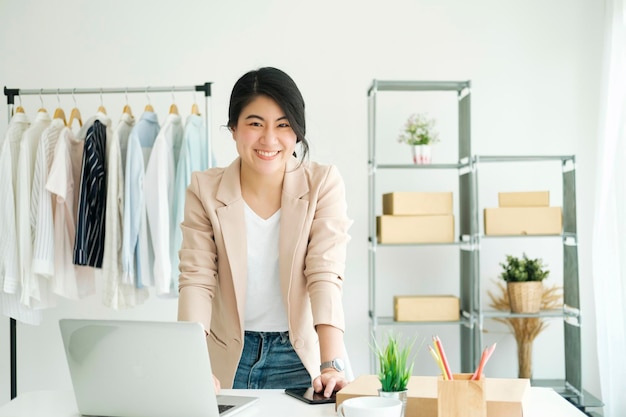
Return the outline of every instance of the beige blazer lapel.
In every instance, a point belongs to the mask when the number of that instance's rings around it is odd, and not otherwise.
[[[308,239],[308,234],[303,232],[303,230],[309,206],[309,202],[300,198],[308,193],[309,189],[304,169],[296,158],[292,158],[288,161],[283,184],[283,188],[281,204],[281,211],[279,245],[279,264],[281,287],[284,295],[287,296],[292,274],[294,255],[299,243],[303,239]]]
[[[224,207],[219,207],[216,211],[222,231],[225,249],[229,260],[237,260],[234,262],[229,262],[240,323],[243,327],[246,298],[247,272],[247,250],[246,231],[244,217],[244,201],[242,197],[240,181],[240,158],[238,158],[226,168],[216,194],[216,199],[223,203]]]

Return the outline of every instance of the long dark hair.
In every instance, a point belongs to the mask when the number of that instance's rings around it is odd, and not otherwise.
[[[305,159],[309,151],[309,144],[305,137],[306,132],[305,113],[305,104],[301,93],[296,84],[290,76],[281,70],[271,67],[264,67],[257,70],[250,71],[242,76],[234,85],[230,98],[228,128],[232,129],[236,127],[241,112],[252,100],[261,95],[265,95],[275,100],[284,112],[297,138],[296,143],[300,144],[302,151],[301,162]]]

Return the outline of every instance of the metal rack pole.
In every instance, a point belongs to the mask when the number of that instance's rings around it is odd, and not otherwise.
[[[208,157],[209,167],[212,167],[212,144],[210,132],[210,108],[208,104],[208,99],[211,95],[211,82],[205,82],[204,84],[187,86],[151,87],[153,86],[139,87],[105,88],[75,88],[41,89],[26,89],[10,88],[4,87],[4,93],[7,98],[8,113],[8,122],[10,123],[14,108],[15,96],[31,95],[102,94],[152,93],[159,92],[190,92],[199,91],[204,92],[205,100],[205,127],[207,131]],[[10,317],[10,370],[11,400],[17,396],[17,331],[16,320]]]

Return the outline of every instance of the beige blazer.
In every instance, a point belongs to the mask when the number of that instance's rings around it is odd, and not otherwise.
[[[207,341],[213,371],[224,388],[231,388],[243,348],[244,320],[247,274],[247,249],[243,199],[240,184],[240,158],[225,168],[215,168],[193,174],[186,195],[184,220],[181,224],[183,239],[179,254],[180,262],[178,320],[201,322],[209,333]],[[290,340],[313,380],[319,374],[320,354],[315,325],[328,324],[344,330],[344,314],[342,304],[342,284],[345,267],[346,249],[349,239],[348,230],[352,222],[347,215],[344,183],[336,167],[313,163],[300,163],[292,157],[287,166],[282,191],[279,245],[279,270],[282,296],[287,310]]]

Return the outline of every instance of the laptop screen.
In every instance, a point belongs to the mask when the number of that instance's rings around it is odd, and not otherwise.
[[[218,402],[213,383],[211,367],[202,325],[198,323],[184,322],[159,322],[107,320],[62,319],[59,323],[78,408],[81,414],[86,415],[120,417],[124,416],[169,417],[173,416],[200,417],[218,417]]]

